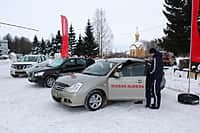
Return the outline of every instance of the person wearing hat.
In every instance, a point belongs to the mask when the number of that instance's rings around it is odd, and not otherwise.
[[[153,104],[149,107],[152,109],[158,109],[160,108],[161,98],[161,86],[160,88],[161,81],[163,74],[163,67],[162,54],[154,48],[151,48],[149,51],[149,52],[152,57],[152,61],[150,70],[150,74],[152,81],[151,79],[152,83],[152,88],[153,100]]]

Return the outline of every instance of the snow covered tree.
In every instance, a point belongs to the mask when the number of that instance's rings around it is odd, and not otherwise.
[[[59,29],[58,31],[55,39],[56,49],[56,53],[59,53],[61,48],[62,42],[62,37]]]
[[[33,54],[38,54],[39,50],[39,42],[37,36],[35,34],[32,45],[32,51],[31,49],[32,53]]]
[[[52,46],[50,56],[54,56],[55,52],[56,54],[58,50],[57,49],[56,40],[53,36],[51,42],[51,48]]]
[[[73,26],[72,27],[72,23],[70,26],[68,36],[69,34],[69,46],[68,44],[69,48],[69,52],[72,54],[70,55],[73,55],[75,54],[76,44],[76,38]]]
[[[53,51],[53,49],[52,44],[49,39],[48,41],[47,39],[46,44],[46,54],[50,56],[53,56],[51,55]]]
[[[40,52],[38,53],[46,55],[47,51],[46,53],[46,45],[44,39],[42,38],[40,46]]]

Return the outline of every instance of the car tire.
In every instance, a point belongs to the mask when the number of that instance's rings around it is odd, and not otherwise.
[[[99,109],[104,105],[105,101],[105,96],[102,92],[98,90],[93,90],[95,91],[91,91],[87,96],[85,100],[85,108],[91,111],[95,111]]]
[[[46,77],[46,78],[44,83],[45,87],[52,88],[56,80],[55,77],[51,76],[50,76]]]
[[[19,76],[17,75],[15,75],[11,74],[11,76],[15,78]]]
[[[199,96],[193,94],[187,93],[181,93],[183,94],[179,94],[178,97],[178,102],[184,104],[188,104],[192,105],[199,104]]]

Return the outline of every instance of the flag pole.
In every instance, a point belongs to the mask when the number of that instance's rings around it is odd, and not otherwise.
[[[189,65],[188,78],[189,78],[188,82],[188,86],[187,93],[191,93],[190,92],[191,87],[190,89],[191,86],[191,75],[190,77],[191,73],[191,69],[192,55],[192,40],[193,36],[192,38],[193,34],[192,29],[193,23],[192,22],[194,21],[192,15],[193,17],[193,13],[194,7],[193,0],[192,0],[192,4],[191,15],[191,28],[190,33],[191,31],[190,36],[190,52]]]
[[[189,75],[188,88],[186,93],[184,93],[178,94],[178,102],[185,104],[196,105],[194,104],[199,104],[199,96],[194,94],[191,94],[190,92],[191,80],[190,75],[191,73],[190,68],[191,70],[192,55],[192,51],[193,39],[192,41],[193,37],[193,22],[195,22],[193,15],[194,11],[194,1],[195,1],[195,4],[197,4],[196,2],[199,2],[196,0],[196,1],[194,0],[192,0],[192,4],[191,17],[191,31],[190,46],[190,57],[189,64],[188,77]]]

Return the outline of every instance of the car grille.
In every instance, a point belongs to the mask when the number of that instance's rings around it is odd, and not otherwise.
[[[57,90],[62,90],[66,87],[71,87],[67,84],[66,84],[59,82],[57,82],[55,83],[53,88],[55,88]]]
[[[20,70],[26,69],[27,65],[13,65],[13,68]]]

